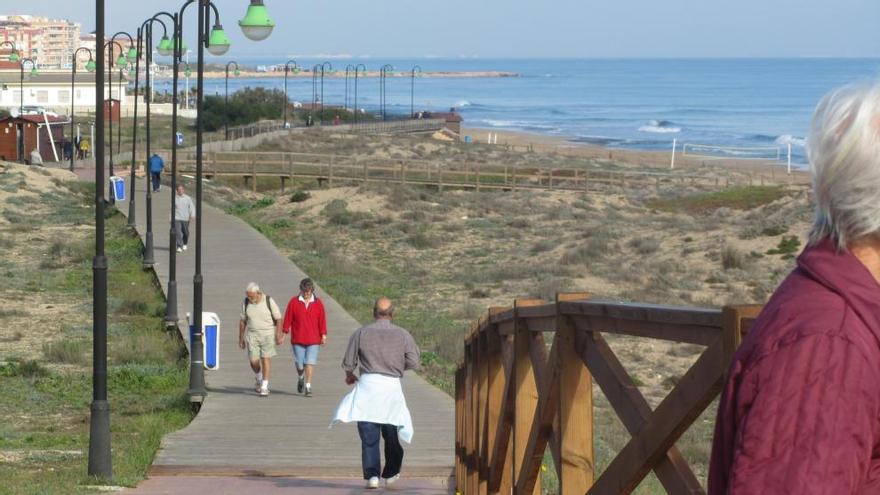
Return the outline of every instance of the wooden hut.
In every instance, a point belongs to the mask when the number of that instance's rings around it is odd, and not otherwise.
[[[43,161],[50,162],[58,161],[63,159],[64,125],[68,120],[64,117],[30,114],[16,117],[7,117],[0,120],[0,160],[29,162],[31,153],[35,148],[39,149]]]

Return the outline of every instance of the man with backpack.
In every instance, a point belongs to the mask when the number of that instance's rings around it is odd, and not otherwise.
[[[268,295],[263,294],[259,286],[252,282],[246,287],[246,297],[243,303],[239,328],[239,345],[241,349],[247,348],[251,368],[255,374],[255,389],[260,396],[265,397],[269,395],[269,380],[271,372],[271,358],[276,355],[275,342],[281,338],[281,313],[275,302]]]

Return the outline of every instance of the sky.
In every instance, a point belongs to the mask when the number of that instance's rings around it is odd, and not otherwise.
[[[569,58],[615,57],[632,58],[718,57],[880,57],[880,0],[545,0],[541,2],[533,0],[264,0],[277,26],[269,39],[258,44],[245,39],[236,24],[246,11],[248,0],[214,0],[233,45],[230,56],[278,56],[341,55],[391,57]],[[14,3],[25,6],[10,11],[13,2],[1,2],[0,14],[35,14],[81,22],[85,33],[94,30],[94,2],[82,0],[32,0]],[[107,33],[123,30],[132,31],[158,8],[180,8],[181,1],[156,0],[141,2],[126,0],[106,0]],[[188,32],[195,31],[194,7],[188,8]]]

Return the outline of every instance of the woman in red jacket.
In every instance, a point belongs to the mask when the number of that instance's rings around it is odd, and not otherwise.
[[[305,278],[300,283],[300,293],[289,300],[286,310],[282,329],[285,334],[290,332],[292,347],[298,374],[297,392],[312,396],[311,381],[314,367],[317,363],[320,346],[325,345],[327,338],[327,333],[325,312],[322,302],[314,295],[314,285],[310,278]]]
[[[794,494],[803,495],[880,494],[880,283],[880,84],[846,87],[825,97],[816,110],[807,144],[815,195],[816,215],[808,246],[798,258],[796,267],[767,303],[737,351],[728,372],[719,406],[709,476],[708,495]]]

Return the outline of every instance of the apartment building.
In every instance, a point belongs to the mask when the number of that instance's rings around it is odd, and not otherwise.
[[[0,43],[11,41],[22,56],[34,59],[40,67],[53,68],[70,68],[72,55],[80,44],[80,35],[81,27],[79,23],[73,23],[66,20],[56,20],[43,17],[26,15],[0,15]],[[11,50],[10,46],[6,45],[0,49],[0,68],[9,68],[8,56]]]

